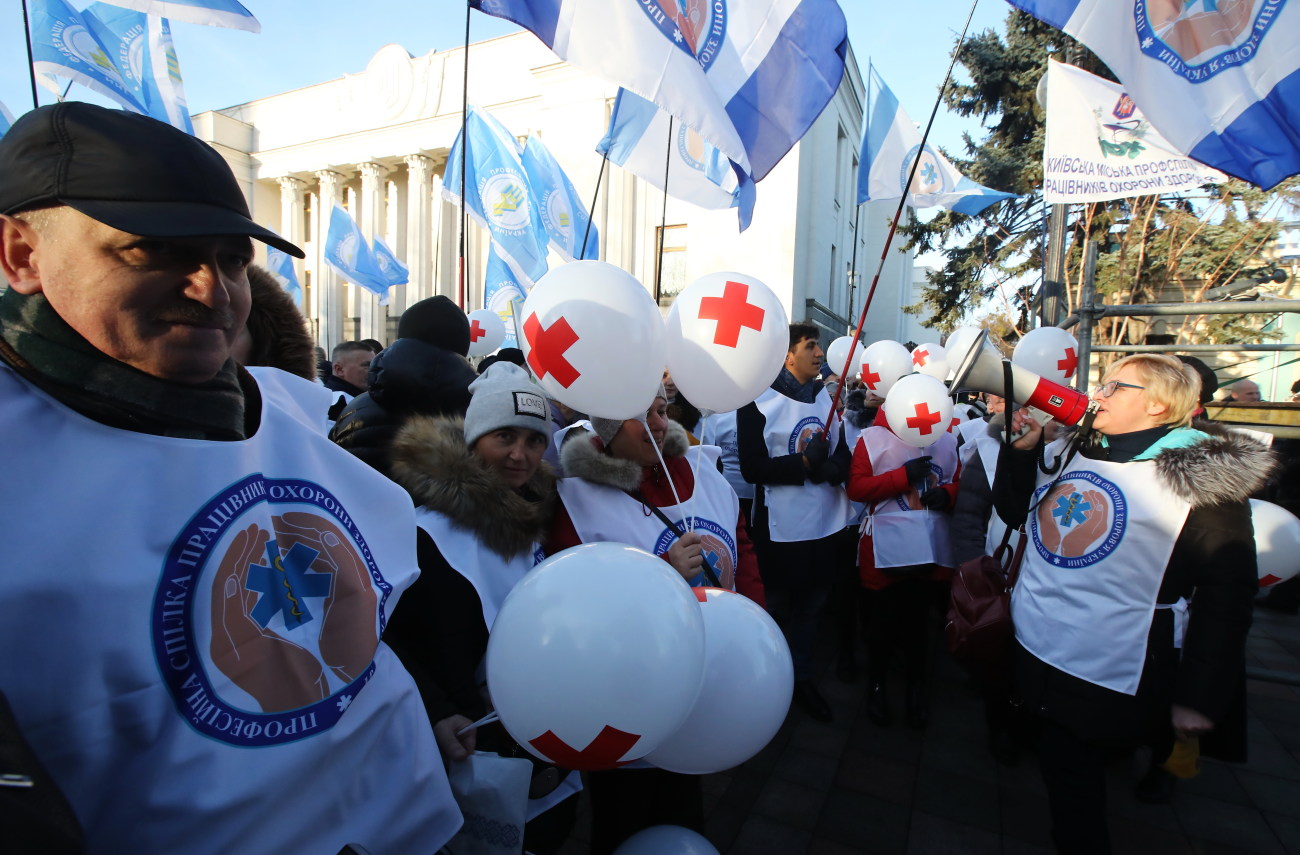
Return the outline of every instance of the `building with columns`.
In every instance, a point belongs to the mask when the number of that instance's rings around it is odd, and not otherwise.
[[[378,51],[363,72],[194,117],[195,134],[222,152],[243,184],[255,219],[306,249],[307,259],[296,263],[303,290],[303,308],[318,343],[328,349],[341,341],[366,337],[391,342],[402,310],[413,302],[439,293],[464,302],[468,310],[482,308],[488,234],[471,220],[466,231],[464,295],[459,287],[461,211],[441,194],[448,151],[460,129],[466,57],[463,47],[413,58],[403,47],[391,43]],[[811,318],[825,329],[827,338],[842,334],[855,319],[879,256],[894,204],[855,206],[857,165],[863,112],[863,83],[852,52],[838,94],[800,143],[759,183],[753,225],[741,234],[734,210],[706,211],[672,198],[610,163],[605,170],[594,148],[605,132],[617,87],[567,65],[527,31],[470,45],[468,60],[468,101],[490,112],[516,136],[539,135],[584,199],[595,198],[594,222],[600,233],[600,258],[631,272],[666,308],[675,293],[700,275],[732,269],[762,278],[782,300],[792,319]],[[329,213],[336,203],[348,208],[367,237],[381,236],[410,270],[410,283],[391,289],[386,307],[370,292],[346,282],[322,260]],[[912,259],[891,251],[871,317],[893,330],[901,297],[910,294]],[[849,265],[854,261],[855,213],[863,211],[856,236],[858,287],[850,288]]]

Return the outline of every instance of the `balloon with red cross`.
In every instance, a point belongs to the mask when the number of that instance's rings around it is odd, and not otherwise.
[[[567,769],[590,770],[612,769],[647,755],[678,730],[692,710],[702,684],[705,656],[704,624],[697,596],[665,560],[625,544],[594,542],[560,552],[535,567],[510,592],[492,624],[486,654],[486,680],[491,700],[504,727],[519,744],[540,758]]]
[[[832,341],[825,351],[825,364],[829,367],[833,374],[839,375],[844,369],[847,360],[849,377],[856,376],[864,348],[861,341],[858,342],[850,358],[849,351],[850,346],[853,342],[853,336],[841,336]]]
[[[952,417],[952,404],[946,385],[936,378],[923,374],[911,374],[897,381],[887,394],[883,406],[888,424],[897,437],[908,445],[919,448],[927,447],[942,437],[949,429]]]
[[[864,349],[859,365],[860,375],[866,390],[883,399],[899,379],[911,373],[913,368],[911,355],[905,346],[894,340],[881,340],[871,344]]]
[[[677,295],[666,319],[667,367],[681,393],[701,411],[727,412],[748,404],[766,389],[780,372],[789,344],[787,313],[775,294],[757,278],[734,272],[717,272],[697,279]]]
[[[1265,588],[1291,578],[1300,573],[1300,519],[1286,509],[1276,504],[1262,500],[1250,499],[1260,587]]]
[[[1067,331],[1057,327],[1048,326],[1034,329],[1025,334],[1016,345],[1011,362],[1037,374],[1046,380],[1066,386],[1075,386],[1077,372],[1079,347],[1075,338]]]
[[[950,372],[950,368],[945,348],[936,343],[923,343],[918,345],[912,350],[911,355],[913,370],[917,373],[928,375],[942,381],[946,379]]]
[[[504,323],[501,318],[494,310],[482,309],[468,313],[468,318],[470,325],[470,342],[467,356],[472,357],[484,356],[493,352],[499,348],[505,339],[506,332]]]
[[[524,303],[521,313],[522,348],[529,368],[550,396],[587,415],[619,420],[643,416],[658,391],[665,362],[664,325],[657,306],[645,288],[627,272],[604,262],[586,260],[567,263],[551,270],[538,281]]]

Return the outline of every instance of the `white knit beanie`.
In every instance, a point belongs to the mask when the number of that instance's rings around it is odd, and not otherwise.
[[[472,397],[464,418],[466,444],[471,447],[481,436],[504,427],[528,428],[548,436],[550,428],[550,411],[545,395],[523,368],[508,362],[498,362],[493,364],[468,387]]]

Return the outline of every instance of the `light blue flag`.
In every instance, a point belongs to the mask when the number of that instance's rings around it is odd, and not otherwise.
[[[1275,0],[1248,2],[1205,0],[1155,3],[1126,0],[1008,0],[1017,7],[1078,39],[1106,63],[1153,127],[1181,153],[1267,190],[1300,170],[1300,3]]]
[[[504,262],[510,266],[517,279],[530,285],[547,271],[547,239],[536,197],[527,178],[514,137],[486,112],[471,106],[466,118],[469,154],[466,158],[467,211],[481,225],[488,230]],[[462,138],[458,135],[449,152],[443,187],[444,197],[459,205]]]
[[[400,261],[392,250],[383,239],[377,237],[373,242],[372,251],[377,265],[387,283],[391,286],[409,283],[409,268]]]
[[[30,28],[33,56],[33,67],[41,84],[59,96],[63,95],[62,87],[51,78],[58,76],[71,80],[110,98],[132,112],[147,113],[147,109],[124,78],[111,52],[98,38],[80,14],[62,0],[32,0],[30,8]]]
[[[599,232],[590,223],[586,208],[567,176],[539,138],[530,135],[521,156],[521,161],[538,201],[539,210],[551,245],[568,261],[583,259],[599,259]]]
[[[858,204],[868,201],[897,200],[906,193],[908,205],[917,208],[940,206],[962,214],[975,215],[992,205],[1015,195],[987,188],[965,177],[936,149],[928,144],[921,150],[922,135],[874,68],[870,68],[867,86],[869,109],[859,165]],[[907,183],[913,164],[919,157],[921,161],[909,190]]]
[[[756,197],[754,181],[741,167],[683,123],[671,120],[671,115],[654,104],[627,90],[619,89],[608,130],[595,149],[602,154],[608,153],[610,160],[664,191],[665,167],[667,163],[667,191],[669,195],[706,209],[723,209],[736,206],[741,232],[750,225]]]
[[[186,105],[180,71],[167,20],[107,3],[95,2],[82,12],[83,20],[106,50],[116,66],[124,82],[148,115],[192,134],[193,128]]]
[[[501,347],[519,347],[517,333],[519,318],[525,298],[524,292],[509,266],[501,259],[494,245],[490,248],[486,268],[484,298],[484,307],[497,313],[505,325],[506,335]]]
[[[106,0],[114,5],[181,22],[238,29],[260,33],[260,24],[249,10],[235,0]]]
[[[389,284],[355,220],[340,205],[335,205],[331,213],[324,254],[325,260],[350,282],[365,288],[383,297],[387,295]]]
[[[293,258],[283,251],[267,245],[267,269],[277,280],[285,291],[291,295],[295,303],[301,305],[302,299],[302,292],[293,263]]]
[[[0,101],[0,137],[4,136],[12,125],[14,120],[13,116],[4,104]]]

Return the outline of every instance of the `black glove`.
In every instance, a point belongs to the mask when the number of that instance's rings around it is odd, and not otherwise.
[[[941,511],[948,508],[951,501],[947,490],[942,487],[933,487],[920,496],[920,501],[925,508],[935,511]]]
[[[814,471],[827,461],[830,452],[829,443],[824,434],[817,434],[807,441],[803,454],[809,468]]]
[[[916,484],[929,477],[931,473],[930,462],[931,456],[923,456],[906,462],[903,467],[907,476],[909,483]]]

